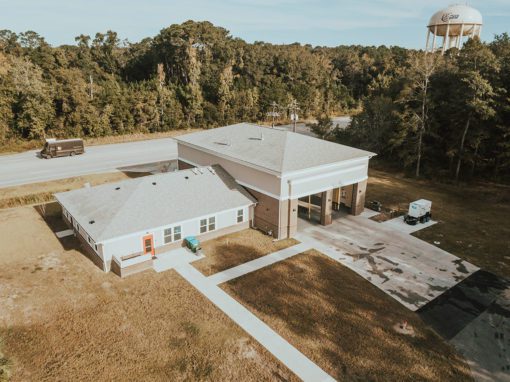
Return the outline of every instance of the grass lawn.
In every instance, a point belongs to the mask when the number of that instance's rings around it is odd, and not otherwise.
[[[316,251],[312,250],[223,284],[224,289],[269,325],[298,349],[338,380],[357,381],[468,381],[472,380],[466,363],[437,335],[425,326],[418,316],[347,268]],[[406,320],[414,328],[415,337],[397,333],[393,326]]]
[[[300,243],[294,239],[287,239],[276,241],[270,236],[266,235],[259,231],[251,229],[247,229],[236,233],[223,236],[203,243],[202,248],[206,257],[191,264],[208,277],[213,274],[263,256]]]
[[[478,266],[496,274],[506,277],[510,276],[510,225],[508,221],[510,214],[510,186],[477,183],[470,185],[462,185],[458,186],[400,177],[386,172],[371,170],[367,190],[367,200],[380,200],[385,208],[407,211],[409,202],[422,198],[431,200],[433,219],[440,223],[418,232],[413,235],[432,244],[439,242],[438,246],[447,251]]]
[[[159,273],[149,271],[122,279],[111,273],[105,274],[95,266],[80,252],[75,238],[71,237],[59,242],[34,207],[21,207],[0,211],[0,359],[0,371],[7,367],[13,381],[109,381],[114,380],[165,381],[236,380],[249,381],[296,380],[295,376],[174,271]]]
[[[89,183],[93,186],[97,185],[125,180],[137,175],[133,172],[128,175],[123,172],[111,172],[113,173],[94,174],[44,182],[34,183],[3,188],[0,188],[0,209],[17,207],[26,205],[43,203],[54,200],[52,193],[63,192],[83,187],[85,183]]]

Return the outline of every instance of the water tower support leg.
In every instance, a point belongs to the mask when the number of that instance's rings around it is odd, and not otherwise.
[[[436,49],[436,44],[437,28],[437,24],[434,28],[434,33],[432,47],[432,53],[434,53]]]
[[[447,27],[443,42],[443,46],[442,53],[444,54],[445,51],[447,47],[447,43],[449,47],[450,42],[449,33],[450,25],[448,22]]]
[[[429,49],[429,43],[430,33],[431,33],[429,28],[427,34],[426,45],[425,52],[427,53]]]
[[[458,44],[457,48],[460,49],[462,44],[462,42],[464,31],[464,24],[462,24],[461,27],[460,34],[458,40]]]

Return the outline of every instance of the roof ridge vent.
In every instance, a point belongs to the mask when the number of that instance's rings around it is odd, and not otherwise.
[[[259,132],[259,136],[257,137],[251,137],[248,139],[253,140],[258,140],[263,141],[264,139],[264,137],[262,129],[260,127],[258,128]]]
[[[208,166],[207,169],[214,175],[216,175],[216,171],[210,166]]]
[[[232,144],[230,140],[228,139],[224,139],[226,140],[220,140],[213,142],[216,144],[226,146],[231,146]]]

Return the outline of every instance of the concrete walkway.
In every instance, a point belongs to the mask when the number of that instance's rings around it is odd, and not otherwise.
[[[60,231],[55,233],[55,234],[59,239],[70,236],[74,234],[74,231],[72,229],[68,229],[66,230]]]
[[[217,285],[231,280],[275,263],[289,258],[312,248],[311,246],[305,243],[301,243],[296,245],[295,245],[270,254],[256,259],[240,265],[215,274],[208,277],[208,280]]]
[[[181,264],[174,268],[177,272],[213,303],[243,329],[300,378],[304,381],[318,382],[325,381],[334,381],[333,378],[295,348],[242,305],[203,275],[190,264]]]
[[[179,248],[163,253],[157,255],[157,256],[153,261],[153,268],[157,273],[162,272],[167,270],[172,269],[179,265],[186,264],[202,259],[205,255],[200,255],[194,254],[189,250],[185,248]]]

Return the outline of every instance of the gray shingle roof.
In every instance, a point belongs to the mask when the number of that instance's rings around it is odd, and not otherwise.
[[[98,242],[120,236],[175,223],[255,203],[255,199],[222,168],[216,165],[212,167],[212,171],[205,167],[149,176],[103,185],[55,194],[56,199],[61,203],[93,239]]]
[[[354,159],[374,156],[374,153],[296,133],[245,123],[227,126],[176,137],[176,141],[208,150],[230,158],[257,166],[267,170],[281,174]]]

